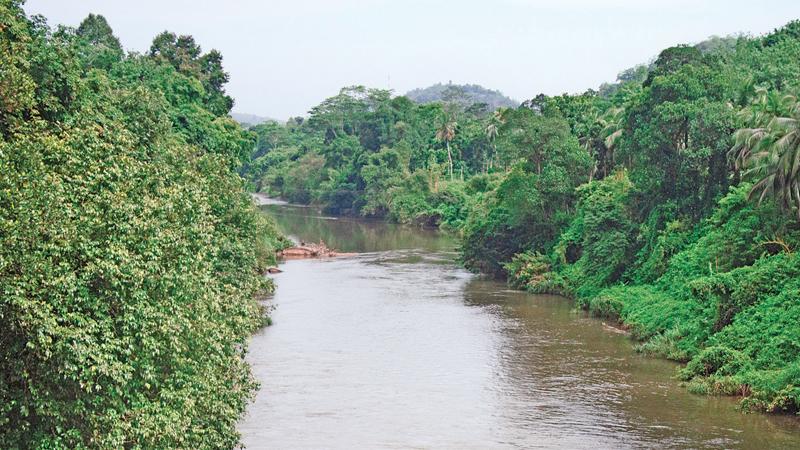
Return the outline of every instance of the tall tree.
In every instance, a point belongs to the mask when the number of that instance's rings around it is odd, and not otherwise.
[[[445,113],[440,118],[436,133],[436,137],[440,142],[444,142],[446,146],[448,158],[449,172],[449,176],[452,181],[453,177],[453,161],[450,143],[455,137],[457,124],[453,118],[452,115]]]
[[[624,109],[620,107],[612,107],[597,119],[602,127],[601,134],[606,151],[601,162],[604,171],[603,175],[606,176],[615,163],[614,156],[614,152],[623,133],[624,127]]]
[[[104,16],[100,15],[90,14],[81,22],[77,30],[77,34],[87,40],[93,45],[98,46],[104,46],[112,51],[121,55],[123,51],[119,39],[113,33],[113,31]]]
[[[492,148],[492,155],[490,155],[488,163],[488,168],[490,171],[493,167],[494,159],[497,153],[496,139],[498,138],[499,128],[504,122],[503,115],[506,109],[504,108],[498,108],[492,115],[487,122],[485,129],[485,133],[487,138],[491,144]]]

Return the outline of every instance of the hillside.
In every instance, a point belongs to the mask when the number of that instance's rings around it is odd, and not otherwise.
[[[516,108],[520,103],[508,97],[499,91],[486,88],[476,84],[465,84],[461,85],[449,83],[447,84],[438,83],[425,88],[418,88],[410,91],[405,95],[415,102],[425,104],[445,100],[449,98],[458,99],[459,97],[465,100],[469,104],[486,103],[491,111],[501,107]]]
[[[247,113],[231,112],[230,115],[234,120],[243,126],[247,127],[260,124],[265,122],[272,121],[278,121],[275,119]]]

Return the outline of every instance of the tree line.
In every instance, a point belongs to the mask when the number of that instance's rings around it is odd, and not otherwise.
[[[284,243],[271,222],[257,212],[236,171],[249,156],[256,137],[227,117],[233,101],[223,90],[227,77],[218,51],[203,52],[192,37],[165,32],[156,37],[147,54],[125,53],[104,17],[90,14],[77,28],[49,27],[42,16],[26,16],[18,0],[0,0],[0,330],[0,448],[234,448],[240,440],[235,425],[257,385],[243,357],[250,334],[269,319],[256,297],[273,289],[261,274]]]

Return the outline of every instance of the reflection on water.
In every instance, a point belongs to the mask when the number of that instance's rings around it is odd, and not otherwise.
[[[446,237],[435,231],[388,223],[376,220],[360,220],[352,218],[327,216],[313,208],[292,206],[269,206],[264,208],[274,217],[285,234],[298,241],[314,242],[322,240],[330,247],[343,252],[372,252],[411,248],[422,249],[432,252],[455,250],[457,244],[454,239]]]
[[[263,386],[240,428],[247,448],[760,448],[800,448],[800,427],[795,419],[740,414],[731,400],[690,395],[671,378],[676,367],[671,363],[635,355],[627,338],[609,331],[602,323],[574,311],[570,302],[560,297],[529,295],[471,275],[455,264],[455,241],[432,232],[374,222],[324,218],[313,210],[271,205],[267,210],[284,230],[307,242],[322,239],[343,251],[361,251],[358,257],[322,260],[294,260],[283,263],[274,302],[274,325],[254,336],[248,358]]]

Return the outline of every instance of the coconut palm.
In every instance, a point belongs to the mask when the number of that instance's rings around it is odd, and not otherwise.
[[[598,162],[602,167],[604,177],[608,174],[615,164],[614,157],[614,152],[623,133],[624,123],[624,108],[620,107],[611,107],[606,111],[595,119],[599,131],[596,136],[588,140],[584,145],[588,147],[598,140],[602,141],[602,147],[604,150],[602,154],[598,154]]]
[[[500,108],[494,112],[494,113],[487,123],[485,130],[486,137],[492,144],[492,154],[489,159],[488,166],[489,170],[493,168],[493,160],[497,152],[496,143],[496,139],[499,133],[499,128],[504,122],[503,115],[505,111],[505,108]]]
[[[453,161],[450,146],[450,142],[454,139],[456,131],[457,124],[450,115],[443,115],[436,132],[436,139],[446,144],[447,153],[448,155],[449,175],[452,182],[453,177]]]
[[[783,95],[773,91],[768,91],[765,87],[755,88],[754,97],[749,106],[743,109],[739,115],[751,127],[738,130],[734,135],[735,143],[729,154],[737,171],[744,169],[755,148],[756,140],[767,135],[767,130],[773,118],[790,114],[792,97]]]
[[[737,170],[744,170],[744,175],[752,178],[756,181],[750,193],[751,197],[757,194],[760,202],[767,196],[772,196],[786,209],[795,210],[800,220],[800,103],[795,96],[772,93],[760,88],[753,103],[742,112],[752,126],[737,130],[734,134],[734,145],[729,154]]]
[[[612,107],[601,116],[600,120],[604,126],[601,132],[604,139],[604,143],[610,154],[613,164],[613,151],[616,147],[619,140],[623,133],[624,108],[618,107]]]

